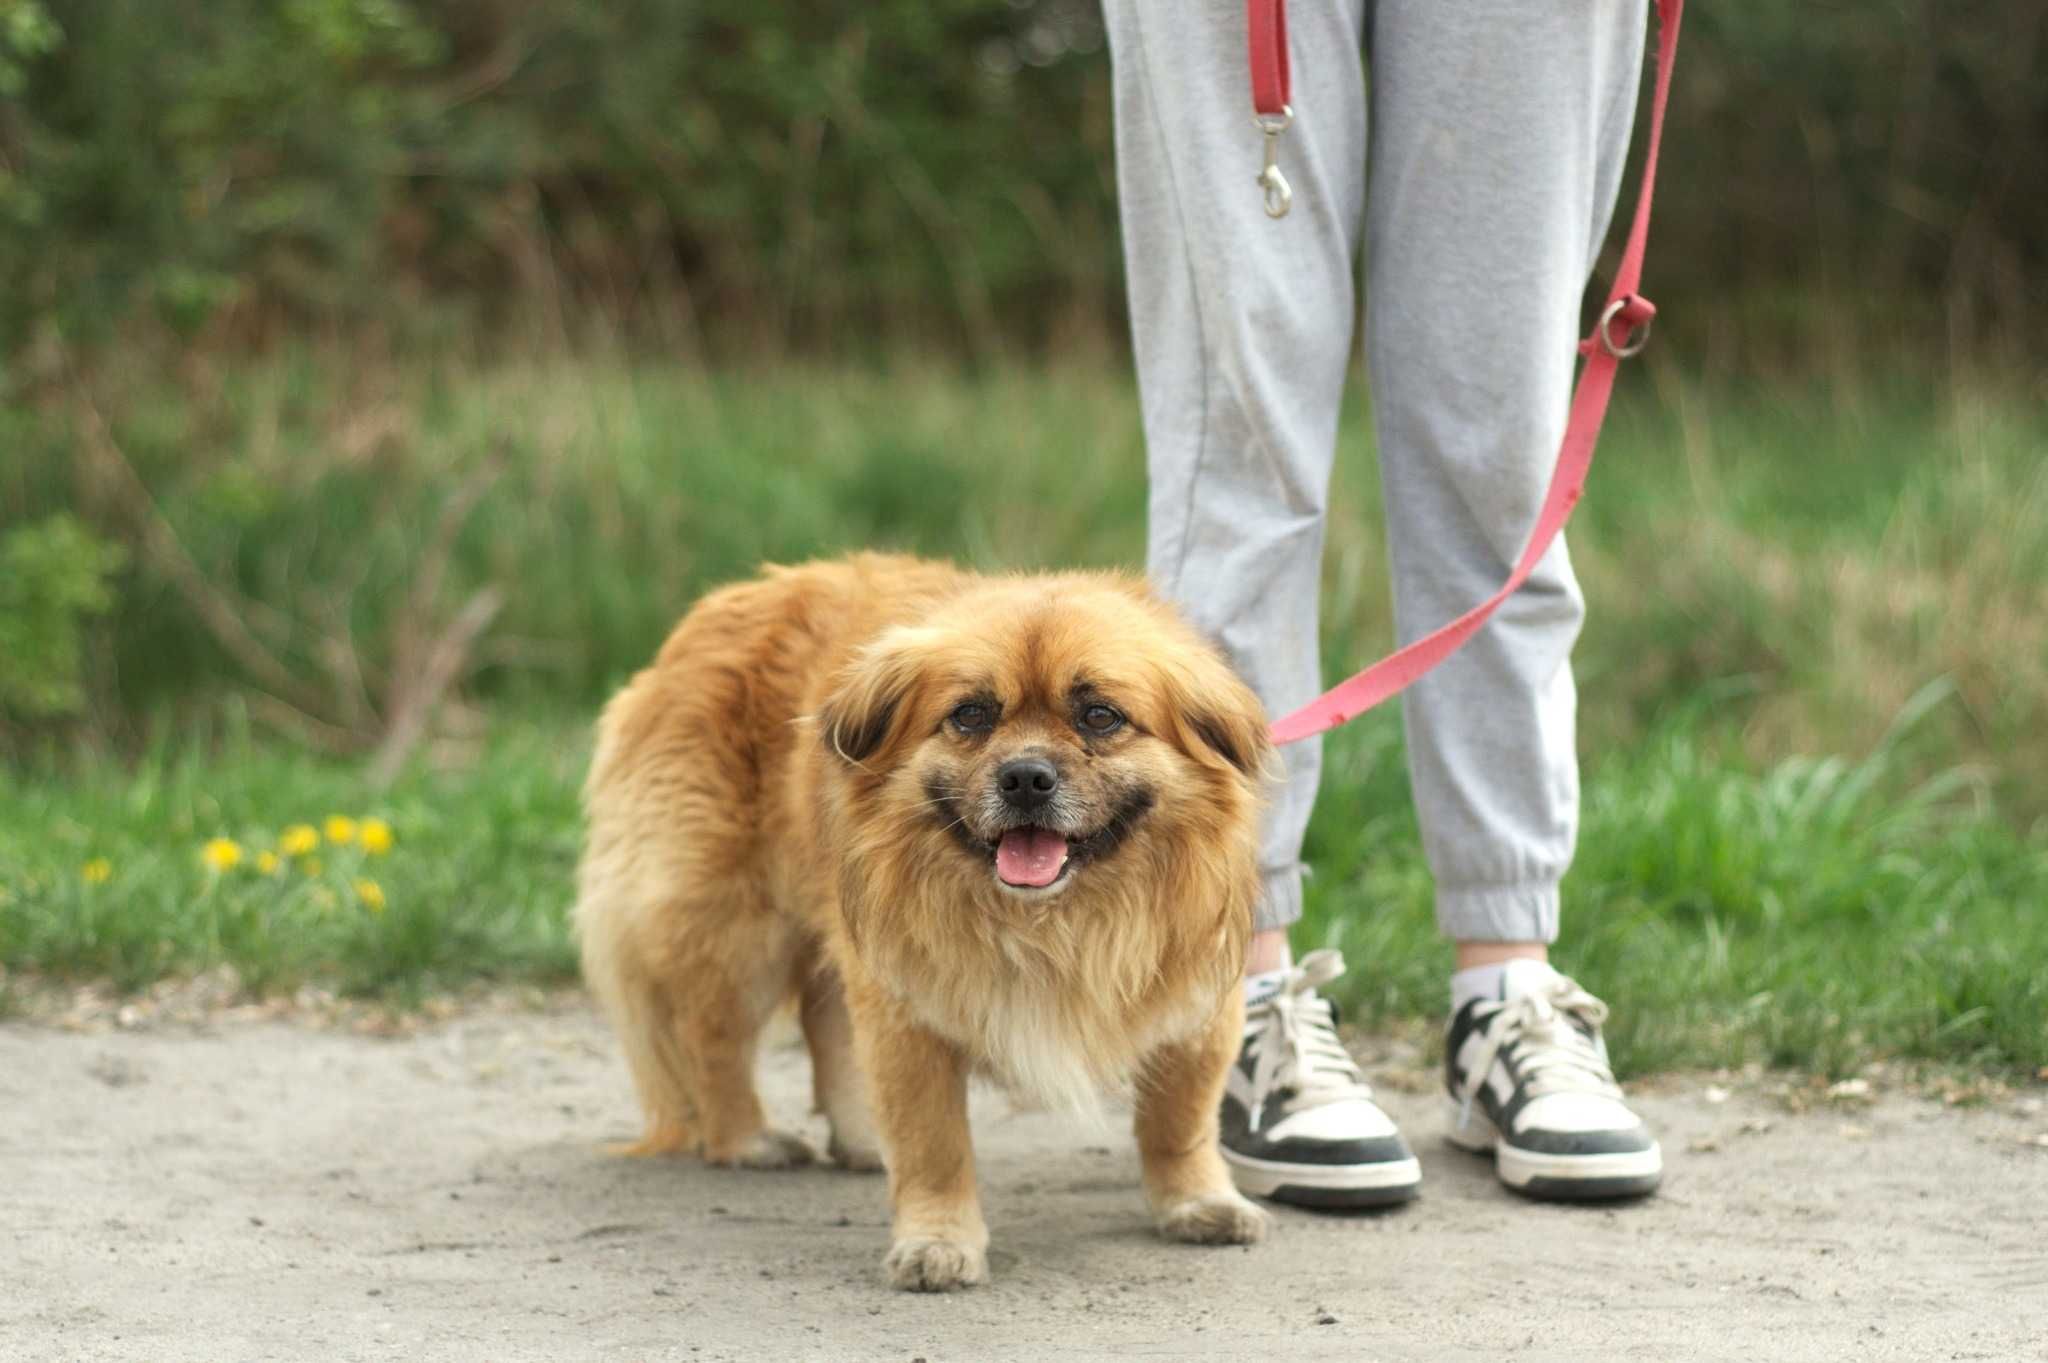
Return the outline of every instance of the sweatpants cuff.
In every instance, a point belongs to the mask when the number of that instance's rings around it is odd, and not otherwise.
[[[1560,900],[1558,884],[1554,883],[1438,889],[1437,897],[1437,919],[1443,935],[1452,941],[1521,942],[1555,942],[1559,930]]]
[[[1297,863],[1283,868],[1267,868],[1262,871],[1262,891],[1254,911],[1254,930],[1259,931],[1289,927],[1303,915],[1303,867]]]

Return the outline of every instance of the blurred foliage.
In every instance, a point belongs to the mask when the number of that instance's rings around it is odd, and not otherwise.
[[[707,371],[660,358],[567,354],[492,363],[338,343],[219,364],[198,356],[177,379],[103,380],[106,437],[85,440],[74,406],[0,407],[0,528],[72,510],[134,548],[114,612],[93,624],[86,714],[70,731],[132,750],[157,732],[187,730],[240,697],[268,728],[299,733],[263,696],[361,732],[383,716],[423,612],[501,589],[505,605],[471,652],[461,692],[473,701],[589,712],[649,656],[698,593],[771,561],[889,546],[999,569],[1141,561],[1147,491],[1136,396],[1127,372],[1095,364],[1003,365],[972,377],[932,362]],[[1946,677],[1956,696],[1895,756],[1905,780],[1959,765],[1981,765],[1999,804],[2022,821],[2048,816],[2048,612],[2048,422],[2032,394],[1895,374],[1759,388],[1691,380],[1655,351],[1612,411],[1590,494],[1572,529],[1573,562],[1595,608],[1576,651],[1586,751],[1631,743],[1671,709],[1719,694],[1717,737],[1762,767],[1797,752],[1865,752],[1923,686]],[[1334,676],[1383,651],[1392,632],[1381,507],[1365,395],[1353,392],[1340,425],[1324,584],[1325,675]],[[195,568],[301,687],[289,691],[226,640],[190,586]],[[111,467],[118,447],[152,500],[142,508]],[[480,490],[465,515],[447,517],[464,487]]]
[[[86,337],[141,315],[182,330],[382,316],[394,302],[570,299],[628,318],[644,306],[789,336],[848,321],[913,324],[936,316],[992,342],[1004,316],[1042,307],[1049,284],[1103,298],[1114,248],[1100,17],[1083,0],[1050,0],[1026,9],[962,0],[823,5],[792,0],[440,3],[423,0],[1,0],[32,36],[14,45],[22,88],[0,105],[0,337],[14,354],[46,324]]]
[[[846,349],[849,337],[912,336],[981,353],[1005,343],[1056,344],[1076,327],[1114,335],[1120,305],[1107,61],[1099,12],[1083,0],[0,0],[0,353],[38,373],[59,335],[75,346],[144,320],[175,335],[262,336],[312,320],[324,326],[536,306],[541,317],[602,316],[676,343]],[[1693,6],[1679,78],[1651,283],[1666,304],[1766,298],[1747,321],[1798,328],[1852,297],[1923,347],[2026,341],[2043,331],[2048,208],[2039,149],[2048,139],[2048,8],[2039,0],[1824,0],[1793,6],[1749,2]]]
[[[73,714],[82,706],[82,625],[86,617],[106,613],[115,603],[111,580],[125,562],[125,551],[98,538],[71,515],[59,514],[0,533],[0,731],[10,715],[33,720]]]

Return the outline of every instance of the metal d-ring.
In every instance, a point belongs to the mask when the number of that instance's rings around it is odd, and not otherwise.
[[[1632,323],[1634,328],[1626,345],[1617,347],[1611,338],[1610,325],[1613,319],[1618,316],[1631,300],[1627,298],[1617,298],[1608,304],[1599,318],[1597,333],[1602,348],[1615,359],[1627,359],[1639,354],[1647,345],[1654,317],[1646,317],[1639,323]]]

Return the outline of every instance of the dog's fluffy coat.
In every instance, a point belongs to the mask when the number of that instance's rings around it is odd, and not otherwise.
[[[757,1034],[780,1001],[795,995],[834,1158],[852,1167],[888,1166],[895,1222],[888,1272],[901,1287],[948,1288],[984,1278],[986,1235],[976,1196],[964,1093],[967,1073],[978,1070],[1037,1100],[1067,1105],[1104,1084],[1134,1080],[1146,1191],[1162,1230],[1179,1239],[1245,1243],[1263,1234],[1265,1216],[1235,1193],[1215,1147],[1216,1107],[1242,1024],[1239,979],[1258,884],[1256,823],[1269,748],[1260,705],[1217,656],[1136,581],[1098,573],[986,579],[937,562],[862,556],[784,569],[707,595],[604,713],[586,793],[590,829],[575,911],[587,977],[620,1033],[647,1120],[636,1153],[696,1152],[713,1162],[772,1168],[809,1159],[804,1142],[766,1126],[751,1078]],[[996,788],[999,770],[1021,755],[1059,772],[1047,833],[1021,827]],[[1006,882],[995,851],[1010,836],[1065,839],[1057,878],[1043,887]]]

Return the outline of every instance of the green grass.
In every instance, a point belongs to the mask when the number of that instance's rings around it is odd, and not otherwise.
[[[994,567],[1136,562],[1142,554],[1145,489],[1136,404],[1127,374],[1081,362],[977,378],[920,366],[714,375],[599,353],[480,368],[448,354],[382,361],[310,348],[218,370],[201,357],[179,381],[103,373],[94,391],[110,427],[196,563],[252,603],[249,628],[332,707],[316,719],[357,725],[383,705],[405,611],[441,504],[487,459],[503,470],[454,540],[438,608],[490,583],[509,593],[464,694],[487,718],[489,739],[373,795],[356,764],[307,755],[296,741],[322,728],[278,719],[200,628],[177,591],[139,555],[88,651],[91,707],[67,733],[12,731],[0,789],[0,965],[126,985],[227,962],[256,990],[313,980],[410,997],[477,978],[566,979],[574,966],[563,924],[577,837],[574,792],[590,716],[703,587],[775,560],[883,545]],[[1759,1060],[1840,1071],[1887,1053],[2007,1069],[2048,1063],[2048,668],[2048,425],[2033,394],[2009,385],[1838,384],[1825,390],[1704,388],[1654,368],[1624,385],[1571,545],[1592,609],[1578,654],[1586,807],[1560,953],[1616,1006],[1615,1047],[1626,1068]],[[1390,710],[1336,735],[1311,844],[1310,937],[1345,946],[1350,1001],[1368,1021],[1436,1014],[1444,970]],[[1387,645],[1389,610],[1366,406],[1345,412],[1324,586],[1326,671],[1334,677]],[[76,414],[62,405],[0,410],[0,528],[60,510],[120,525],[81,477]],[[198,848],[216,834],[265,848],[286,825],[338,813],[386,817],[399,833],[389,857],[332,850],[318,875],[204,871]],[[376,878],[388,907],[371,913],[352,882]],[[103,855],[113,878],[88,885],[79,868]]]
[[[0,965],[61,977],[107,978],[124,989],[222,964],[231,967],[258,994],[317,980],[349,992],[411,999],[480,979],[565,980],[575,968],[564,919],[579,834],[576,792],[585,755],[583,725],[505,723],[482,749],[451,770],[417,767],[387,791],[373,794],[357,768],[235,733],[158,747],[133,764],[110,761],[0,771]],[[381,855],[325,840],[309,857],[274,852],[286,827],[321,824],[334,815],[383,818],[394,830],[393,846]],[[203,863],[202,847],[213,838],[232,839],[243,853],[240,864],[220,872]],[[110,877],[93,884],[84,867],[102,858]],[[265,850],[278,855],[278,870],[265,874],[256,863]],[[373,883],[382,908],[365,901],[363,881]]]
[[[2048,1062],[2048,837],[2025,838],[1968,798],[1976,785],[1960,775],[1897,791],[1891,746],[1859,761],[1789,759],[1761,772],[1709,754],[1706,706],[1587,766],[1581,851],[1569,881],[1561,959],[1615,1006],[1612,1046],[1624,1071],[1759,1061],[1843,1073],[1876,1056],[1910,1056],[2016,1073]],[[108,762],[14,773],[0,781],[0,963],[43,975],[110,978],[122,986],[226,964],[259,992],[315,980],[405,1000],[480,979],[568,981],[575,966],[565,923],[578,836],[575,792],[587,751],[584,725],[502,714],[484,747],[448,769],[416,768],[385,794],[370,793],[357,768],[238,737],[153,751],[134,767]],[[1407,798],[1395,715],[1372,714],[1332,740],[1324,793],[1310,837],[1310,909],[1296,946],[1340,945],[1353,965],[1341,988],[1358,1021],[1434,1017],[1441,1005],[1449,951],[1434,934],[1429,883]],[[326,844],[315,875],[296,857],[268,876],[250,864],[289,825],[338,813],[386,818],[397,838],[386,856]],[[204,867],[201,847],[214,836],[236,839],[247,858],[225,873]],[[358,878],[375,879],[386,904],[376,913],[355,892]],[[94,857],[110,863],[111,879],[89,884],[80,871]]]
[[[1679,715],[1637,743],[1586,762],[1579,852],[1564,887],[1566,909],[1557,958],[1613,1006],[1612,1047],[1624,1071],[1763,1062],[1845,1074],[1877,1056],[1906,1056],[2028,1073],[2048,1061],[2048,860],[2048,832],[2023,836],[1988,810],[1978,778],[1960,771],[1901,785],[1898,752],[1950,697],[1938,688],[1924,695],[1893,741],[1858,760],[1791,757],[1762,770],[1710,753],[1711,705]],[[1339,945],[1354,968],[1346,983],[1357,1019],[1369,1022],[1433,1014],[1441,1005],[1450,950],[1436,938],[1394,717],[1374,715],[1332,742],[1306,856],[1316,870],[1296,946]]]

